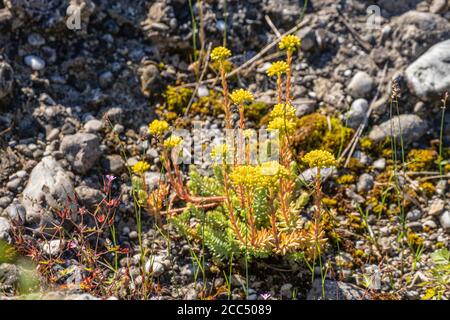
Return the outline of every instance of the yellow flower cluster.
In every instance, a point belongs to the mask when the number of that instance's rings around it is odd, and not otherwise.
[[[169,124],[165,121],[158,120],[154,120],[149,126],[148,132],[152,135],[161,135],[167,131],[169,127]]]
[[[291,120],[295,119],[296,117],[296,109],[290,104],[276,104],[270,114],[270,118],[273,119],[278,118],[278,117],[282,118],[286,117],[286,119]]]
[[[289,65],[284,61],[276,61],[270,66],[266,72],[269,77],[275,76],[279,77],[284,74],[286,74],[289,70]]]
[[[150,169],[150,165],[147,162],[143,161],[139,161],[134,165],[132,167],[132,171],[138,174],[142,174]]]
[[[301,45],[301,41],[299,37],[295,35],[287,35],[283,37],[279,43],[279,49],[288,51],[291,53],[292,53]]]
[[[275,117],[268,125],[268,130],[271,131],[276,131],[278,130],[280,135],[292,134],[295,130],[296,126],[295,122],[291,119],[289,119],[281,117]]]
[[[245,103],[248,103],[253,102],[254,98],[252,93],[250,91],[243,89],[236,89],[238,90],[234,90],[231,94],[230,97],[233,103],[237,105],[241,105]]]
[[[229,177],[233,185],[241,185],[251,187],[257,187],[260,183],[260,177],[258,167],[249,165],[241,165],[243,166],[238,166],[234,168]]]
[[[231,56],[231,51],[225,47],[221,46],[220,46],[213,49],[210,56],[212,61],[223,61]]]
[[[292,176],[288,169],[281,165],[279,162],[275,161],[270,161],[264,163],[260,165],[260,174],[265,177],[267,181],[271,182],[271,184],[277,181],[282,178],[284,179],[288,179]]]
[[[174,135],[172,135],[164,141],[164,147],[171,149],[174,148],[182,143],[183,139],[181,137]]]
[[[291,175],[288,169],[287,169],[276,161],[271,161],[262,164],[258,166],[244,165],[236,167],[233,170],[230,174],[230,179],[233,185],[242,185],[247,187],[260,188],[273,188],[278,186],[278,182],[280,178],[290,179]]]
[[[212,149],[210,154],[212,159],[215,160],[221,159],[225,158],[227,150],[227,148],[226,144],[219,144],[215,146]]]
[[[318,167],[319,168],[332,167],[337,165],[337,162],[335,158],[330,152],[322,150],[313,150],[305,155],[303,158],[303,162],[304,161],[308,164],[310,168]]]

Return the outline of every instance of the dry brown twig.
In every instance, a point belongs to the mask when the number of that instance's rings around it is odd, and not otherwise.
[[[210,53],[212,45],[210,42],[208,45],[206,56],[204,56],[204,59],[202,71],[198,81],[194,90],[191,97],[185,112],[184,116],[186,117],[189,111],[192,104],[203,79],[206,72],[207,67],[208,68]]]
[[[254,62],[258,60],[274,47],[277,45],[281,38],[285,36],[293,33],[297,31],[309,23],[309,20],[305,19],[292,28],[275,39],[270,43],[263,48],[260,52],[248,60],[240,66],[236,68],[226,75],[226,78],[229,78],[239,73],[244,70],[254,66]],[[178,86],[181,87],[191,87],[195,86],[199,83],[201,85],[214,83],[217,79],[210,79],[199,82],[191,83]]]

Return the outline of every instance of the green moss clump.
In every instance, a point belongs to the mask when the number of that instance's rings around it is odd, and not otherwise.
[[[209,90],[209,95],[201,97],[191,105],[190,113],[195,114],[211,115],[215,115],[221,112],[223,107],[222,106],[221,95],[217,91],[213,90]]]
[[[183,113],[188,104],[193,92],[192,90],[188,88],[180,87],[168,86],[163,96],[165,101],[163,108],[165,110],[179,114]]]
[[[245,114],[248,119],[255,122],[257,124],[261,124],[262,120],[267,112],[267,104],[266,104],[262,102],[255,102],[247,106],[245,106]]]
[[[430,182],[424,182],[420,184],[420,189],[422,189],[427,196],[433,196],[431,195],[435,194],[436,190],[435,186]]]
[[[423,246],[424,242],[424,239],[415,233],[411,232],[409,234],[408,232],[407,238],[408,244],[413,248],[417,248]]]
[[[330,198],[323,198],[322,200],[322,204],[327,207],[336,207],[337,205],[337,200]]]
[[[355,183],[356,179],[354,175],[348,174],[346,174],[341,176],[336,179],[336,182],[343,185],[346,185]]]
[[[306,115],[298,120],[298,129],[294,137],[294,143],[297,148],[302,151],[305,152],[316,149],[322,149],[331,152],[335,152],[336,150],[340,150],[348,144],[353,134],[353,130],[342,125],[340,121],[336,118],[331,117],[328,123],[327,117],[319,113],[312,113],[314,114]]]
[[[431,170],[437,159],[438,155],[435,150],[427,149],[413,149],[407,154],[408,168],[412,171],[418,172],[422,171],[426,171]]]

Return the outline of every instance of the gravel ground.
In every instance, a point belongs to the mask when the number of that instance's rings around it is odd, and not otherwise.
[[[86,0],[40,0],[39,5],[20,0],[5,0],[0,3],[0,107],[0,239],[17,245],[12,229],[17,223],[33,231],[52,223],[51,208],[74,205],[66,197],[77,194],[82,206],[91,207],[103,197],[103,175],[114,175],[113,191],[121,200],[115,219],[119,244],[129,250],[128,256],[120,259],[120,274],[133,280],[110,298],[126,298],[130,290],[140,286],[139,269],[143,263],[158,281],[158,289],[145,298],[152,299],[197,299],[204,278],[196,274],[192,253],[200,253],[201,245],[186,242],[168,222],[159,231],[152,218],[143,213],[143,246],[150,254],[141,262],[135,214],[128,168],[139,160],[146,160],[152,165],[146,179],[150,186],[158,184],[161,160],[148,141],[147,126],[164,104],[163,93],[168,84],[195,83],[192,61],[192,28],[189,6],[185,0],[128,1]],[[299,35],[302,39],[302,51],[294,62],[293,83],[293,102],[299,117],[319,111],[346,120],[349,127],[356,128],[362,123],[370,105],[372,112],[363,135],[380,142],[391,135],[392,122],[397,137],[402,131],[407,148],[424,149],[439,143],[442,93],[450,90],[450,19],[449,2],[436,0],[422,1],[344,1],[318,0],[309,2]],[[333,267],[325,286],[328,296],[343,299],[381,298],[420,299],[425,290],[417,284],[427,280],[427,271],[431,268],[430,254],[439,248],[449,248],[450,210],[448,178],[430,180],[433,190],[411,201],[404,223],[420,240],[424,248],[416,264],[416,252],[396,241],[401,222],[391,216],[369,213],[365,226],[371,236],[362,236],[361,221],[366,218],[357,208],[369,199],[381,183],[388,155],[370,154],[358,147],[353,155],[361,165],[355,180],[348,184],[328,185],[329,190],[340,190],[337,229],[343,239],[343,247],[331,250],[324,259]],[[276,40],[276,35],[264,17],[269,16],[279,32],[283,33],[299,23],[302,1],[283,0],[229,1],[224,9],[224,1],[204,1],[205,41],[220,46],[225,28],[228,47],[234,52],[233,63],[238,66],[259,52],[265,44]],[[248,299],[321,298],[320,270],[315,270],[316,280],[312,281],[311,273],[304,265],[275,260],[251,262]],[[264,60],[236,80],[253,92],[257,101],[272,104],[277,103],[273,84],[264,74],[270,60]],[[217,299],[228,299],[222,270],[228,270],[227,264],[216,267],[207,257],[206,287]],[[5,261],[0,264],[0,292],[11,299],[21,268]],[[95,297],[79,291],[57,291],[57,285],[64,284],[65,278],[49,280],[45,298],[90,299]],[[65,13],[70,1],[82,4],[81,31],[67,28]],[[231,281],[231,298],[242,300],[245,269],[235,265]],[[399,118],[390,118],[388,103],[394,78],[399,88]],[[204,120],[206,128],[222,128],[223,118],[210,115],[192,115],[193,119]],[[366,10],[371,3],[382,10],[373,25],[368,21]],[[443,136],[444,145],[450,146],[450,115],[447,111]],[[420,175],[402,182],[405,189],[418,188]],[[47,250],[51,254],[65,246],[56,239],[52,239]],[[53,266],[54,270],[66,270],[74,264],[68,259]],[[199,86],[198,97],[210,94],[207,86]],[[36,233],[30,232],[30,241],[37,241]],[[194,14],[200,13],[195,3]],[[208,73],[205,79],[215,77]]]

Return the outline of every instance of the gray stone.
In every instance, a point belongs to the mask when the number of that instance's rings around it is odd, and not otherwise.
[[[311,289],[307,295],[307,300],[323,300],[321,299],[330,300],[358,300],[365,299],[365,290],[362,289],[352,284],[338,281],[334,281],[325,279],[324,286],[324,298],[322,294],[322,283],[321,279],[315,279],[313,285]]]
[[[370,93],[374,86],[374,81],[372,77],[368,74],[365,72],[360,71],[354,75],[348,86],[348,91],[352,97],[356,98],[360,98],[365,97]]]
[[[414,222],[410,222],[406,224],[406,228],[410,229],[415,232],[419,232],[422,231],[423,228],[423,224],[421,222],[415,221]]]
[[[422,214],[421,210],[417,209],[413,209],[407,213],[406,218],[409,221],[415,221],[419,220],[422,216]]]
[[[450,230],[450,211],[446,210],[439,218],[439,221],[443,229],[448,233]]]
[[[386,159],[382,158],[380,158],[373,162],[373,164],[372,164],[375,169],[380,170],[384,170],[386,166]]]
[[[301,49],[305,51],[310,51],[315,47],[316,43],[316,35],[314,31],[311,27],[306,27],[301,29],[297,32],[297,36],[301,38]]]
[[[145,265],[145,269],[146,273],[148,273],[154,276],[154,277],[158,277],[162,275],[165,271],[164,265],[159,261],[158,262],[156,258],[152,258],[147,261]]]
[[[446,40],[435,45],[431,48],[408,67],[405,72],[407,82],[411,90],[419,97],[423,99],[441,97],[443,93],[450,90],[450,40]]]
[[[299,173],[299,178],[308,184],[314,182],[316,178],[317,174],[318,171],[316,167],[315,168],[311,168],[304,171],[300,174]],[[329,177],[329,176],[335,172],[335,168],[322,168],[321,170],[320,168],[320,173],[321,179],[322,181]]]
[[[29,44],[35,47],[39,47],[45,44],[45,38],[40,35],[41,34],[35,33],[31,33],[30,35],[29,33],[27,40]]]
[[[0,61],[0,99],[4,98],[6,96],[11,92],[13,87],[14,73],[12,67],[7,63],[2,61],[1,63]]]
[[[94,133],[98,132],[103,128],[103,124],[100,120],[94,119],[92,119],[85,123],[84,128],[88,133]]]
[[[62,141],[60,149],[64,154],[67,159],[71,164],[74,170],[78,173],[85,174],[88,170],[94,166],[101,155],[100,145],[98,137],[96,135],[88,133],[75,133],[77,134],[65,136]]]
[[[103,72],[99,77],[99,83],[102,88],[106,88],[113,82],[114,78],[113,73],[109,71],[105,71],[107,72]]]
[[[76,194],[82,205],[89,209],[95,209],[96,205],[101,201],[104,195],[101,191],[91,188],[87,186],[80,186],[75,188],[75,190]]]
[[[426,122],[416,115],[408,114],[404,114],[402,115],[393,117],[393,118],[384,122],[378,126],[374,126],[369,134],[369,138],[375,142],[380,142],[391,136],[391,130],[394,138],[400,141],[400,137],[402,137],[405,144],[410,144],[408,143],[414,142],[420,139],[427,131],[428,126]]]
[[[16,191],[19,187],[21,183],[21,179],[20,178],[17,178],[13,179],[6,184],[7,189],[11,191]]]
[[[0,291],[8,291],[13,289],[16,285],[19,279],[19,272],[18,267],[13,264],[4,263],[0,264]]]
[[[39,71],[44,69],[46,65],[44,60],[37,56],[33,55],[27,55],[24,60],[26,65],[28,65],[31,69],[35,71]]]
[[[423,225],[431,229],[435,229],[437,228],[437,224],[432,220],[428,220],[424,222]]]
[[[11,225],[9,221],[5,218],[4,217],[0,217],[0,240],[7,241],[5,242],[10,242],[11,238],[10,237]]]
[[[197,96],[200,97],[205,97],[209,96],[209,91],[207,87],[205,86],[199,86],[198,90],[197,91]]]
[[[283,284],[280,289],[280,293],[283,299],[292,299],[292,291],[293,285],[289,283],[285,283],[287,284]]]
[[[370,174],[364,173],[359,178],[357,185],[357,192],[359,193],[363,192],[367,192],[371,190],[373,188],[374,184],[374,179]]]
[[[108,155],[102,162],[103,167],[110,173],[118,175],[122,173],[125,167],[125,163],[120,155]]]
[[[142,92],[146,95],[149,95],[156,92],[160,92],[163,88],[161,75],[157,66],[151,63],[147,63],[139,69],[141,88]]]
[[[393,46],[398,53],[401,53],[401,56],[411,61],[417,58],[428,50],[432,46],[440,42],[450,38],[450,24],[448,20],[439,15],[431,13],[411,10],[398,17],[393,18],[390,23],[393,29],[392,42],[393,40]],[[395,3],[405,2],[403,1],[396,1],[386,0],[386,2]],[[382,9],[384,6],[379,4]],[[413,1],[419,2],[418,0]]]
[[[346,196],[356,202],[361,204],[365,202],[365,198],[360,195],[354,192],[352,189],[348,188],[345,191]]]
[[[74,189],[70,179],[64,170],[54,158],[50,157],[44,157],[33,169],[31,173],[26,187],[23,193],[22,203],[26,210],[26,218],[27,222],[39,222],[44,213],[49,209],[60,209],[62,206],[69,207],[73,213],[76,208],[73,202],[71,202],[67,197],[74,198]]]
[[[23,224],[26,220],[26,210],[24,206],[18,201],[15,199],[5,210],[10,220],[18,224]]]
[[[445,204],[444,200],[440,199],[436,199],[432,201],[429,207],[428,213],[433,216],[437,216],[441,214],[444,210],[445,206]]]
[[[446,0],[433,0],[430,6],[430,12],[433,13],[437,14],[445,12],[448,8],[448,1]]]
[[[350,109],[347,114],[346,117],[347,126],[354,129],[358,127],[364,120],[364,119],[369,107],[369,102],[365,99],[358,99],[354,101],[353,102]]]

